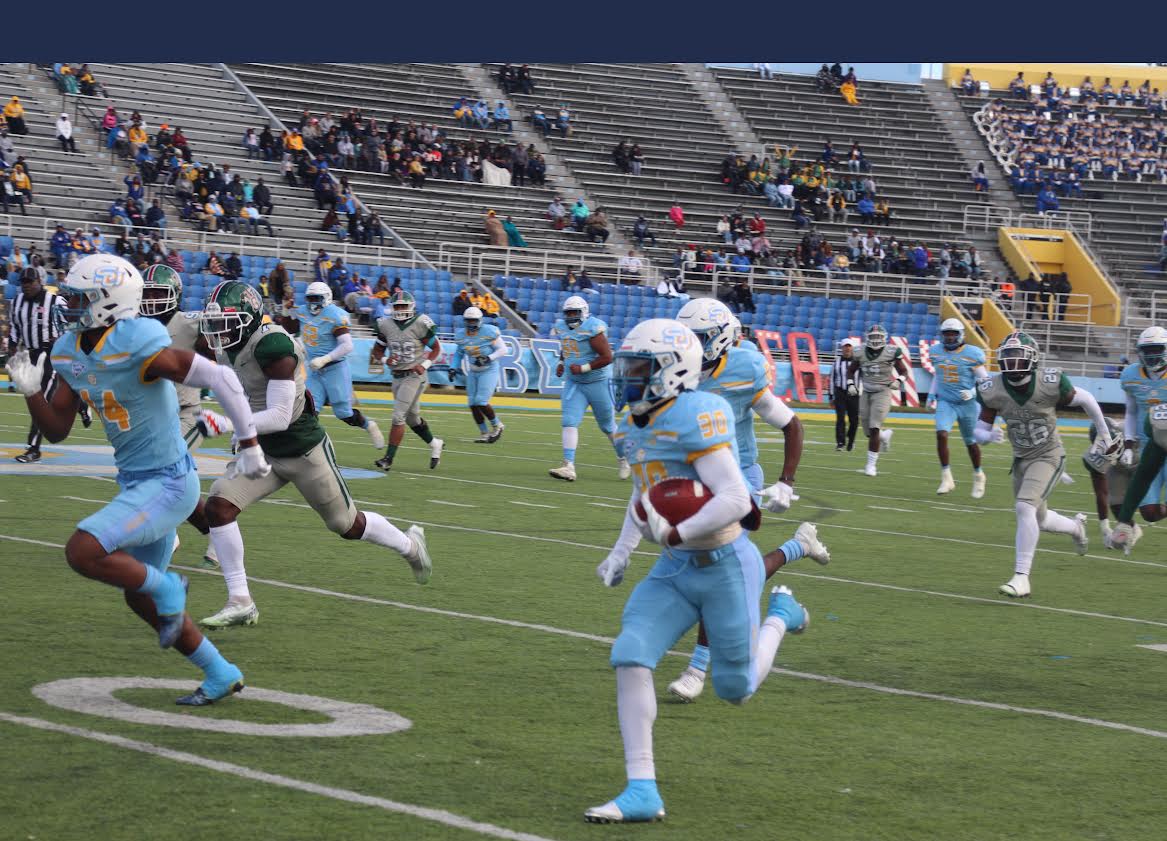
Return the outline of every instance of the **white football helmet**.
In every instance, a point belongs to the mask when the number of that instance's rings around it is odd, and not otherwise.
[[[483,317],[481,309],[472,306],[466,309],[463,314],[464,325],[467,332],[474,332],[480,327]]]
[[[864,348],[877,353],[886,347],[888,339],[888,332],[882,325],[874,324],[867,331],[864,341]]]
[[[140,273],[131,263],[119,256],[103,253],[87,255],[76,262],[57,292],[65,299],[64,316],[69,330],[82,331],[110,325],[119,320],[134,318],[138,315],[142,299],[144,281]]]
[[[1148,372],[1157,373],[1167,368],[1167,329],[1157,326],[1153,326],[1145,329],[1140,335],[1136,344],[1136,351],[1143,366]]]
[[[308,285],[305,295],[305,298],[308,312],[313,315],[318,315],[328,306],[332,303],[333,299],[331,288],[326,283],[319,281],[315,281]]]
[[[725,304],[713,298],[691,299],[684,305],[676,316],[676,320],[689,327],[702,343],[704,360],[702,366],[704,370],[711,370],[735,343],[740,334],[740,323]]]
[[[589,306],[586,300],[580,296],[571,296],[563,304],[562,311],[566,325],[570,328],[576,327],[589,317]]]
[[[961,346],[964,342],[964,327],[961,321],[956,318],[948,318],[941,323],[940,330],[941,341],[944,348],[948,350],[955,350]],[[954,341],[950,343],[945,334],[954,331],[957,335]]]
[[[700,340],[686,325],[671,319],[650,319],[637,324],[627,335],[614,355],[612,385],[617,410],[628,405],[633,415],[643,415],[664,401],[674,398],[683,391],[695,389],[699,386],[703,354]]]

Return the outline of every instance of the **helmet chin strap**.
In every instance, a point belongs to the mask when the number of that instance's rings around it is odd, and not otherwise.
[[[1028,384],[1032,377],[1032,372],[1027,372],[1023,375],[1019,376],[1016,374],[1005,373],[1005,377],[1012,385],[1021,386]]]

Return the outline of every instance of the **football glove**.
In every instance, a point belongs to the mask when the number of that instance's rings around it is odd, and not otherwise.
[[[211,438],[234,432],[233,424],[230,418],[207,409],[199,409],[196,416],[196,424],[204,438]]]
[[[959,397],[962,402],[966,402],[974,399],[975,395],[975,391],[971,389],[963,389],[958,392]]]
[[[596,571],[605,586],[614,587],[622,583],[625,571],[628,565],[628,558],[621,559],[614,553],[610,553],[597,567]]]
[[[1122,549],[1126,555],[1130,554],[1131,550],[1140,537],[1140,531],[1130,524],[1119,522],[1112,530],[1106,544],[1108,548],[1115,549]]]
[[[487,356],[483,356],[482,355],[475,357],[474,364],[478,367],[482,368],[487,367],[491,364],[491,359]]]
[[[936,397],[930,397],[926,405],[927,410],[932,411],[936,411],[938,401]]]
[[[849,384],[847,387],[847,394],[850,396],[859,396],[858,387],[854,384]]]
[[[1093,455],[1100,456],[1105,455],[1112,446],[1113,442],[1108,435],[1100,431],[1091,445],[1089,451]]]
[[[647,494],[641,496],[641,503],[646,513],[645,524],[641,530],[647,538],[661,545],[665,545],[668,537],[673,527],[652,505]]]
[[[236,475],[241,475],[250,479],[256,479],[266,477],[271,471],[271,467],[259,445],[255,444],[239,450],[236,458],[231,464],[235,465]]]
[[[372,375],[380,375],[384,373],[385,369],[384,361],[378,361],[371,357],[370,358],[368,368],[368,373]]]
[[[33,397],[42,390],[42,382],[49,353],[42,353],[39,362],[33,363],[27,349],[23,348],[10,356],[5,366],[11,383],[25,397]]]
[[[1132,447],[1125,447],[1119,457],[1119,464],[1123,466],[1131,466],[1134,462],[1134,451]]]
[[[789,509],[794,501],[800,498],[794,494],[792,486],[780,481],[769,487],[765,488],[761,491],[761,499],[762,507],[773,513],[782,513]]]
[[[316,357],[309,361],[309,367],[314,371],[318,371],[324,367],[329,362],[323,357]]]

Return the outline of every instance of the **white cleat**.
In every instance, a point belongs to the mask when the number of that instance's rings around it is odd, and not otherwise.
[[[1030,596],[1030,588],[1028,575],[1014,574],[1010,581],[1000,587],[999,592],[1012,598],[1025,598]]]
[[[1085,513],[1080,513],[1075,516],[1077,528],[1076,533],[1072,535],[1075,550],[1078,555],[1084,555],[1088,552],[1089,546],[1089,538],[1087,528],[1088,517]]]
[[[984,471],[973,473],[973,482],[971,494],[973,499],[979,499],[983,498],[986,490],[987,477]]]
[[[571,482],[576,481],[576,471],[572,462],[564,460],[561,466],[557,468],[553,468],[549,470],[549,475],[555,478]]]
[[[618,478],[621,480],[628,480],[631,476],[631,468],[627,458],[620,458],[618,461]]]
[[[885,453],[891,451],[891,442],[894,431],[890,429],[880,430],[880,452]]]
[[[877,477],[877,470],[875,466],[870,464],[865,466],[863,472],[866,476],[873,477]]]
[[[489,432],[482,432],[477,438],[473,439],[473,443],[490,443],[491,439]]]
[[[386,445],[384,436],[376,422],[370,419],[368,422],[367,431],[370,437],[370,441],[373,447],[378,450],[383,450]]]
[[[405,532],[411,541],[411,550],[403,556],[407,561],[414,573],[417,583],[425,585],[432,575],[432,560],[428,550],[424,529],[417,525],[413,525]]]
[[[258,624],[259,612],[257,607],[253,601],[246,603],[233,603],[229,601],[220,611],[207,618],[200,620],[198,624],[204,627],[214,629],[221,629],[234,626],[250,626]]]
[[[798,527],[793,538],[798,541],[804,550],[804,555],[810,558],[820,565],[827,565],[830,560],[830,554],[828,549],[818,538],[816,525],[809,522],[803,522]]]
[[[687,703],[692,701],[699,697],[705,687],[706,673],[689,665],[679,677],[668,686],[668,692]]]
[[[585,821],[590,823],[605,824],[653,822],[662,821],[665,817],[665,811],[663,806],[643,815],[626,816],[620,806],[613,800],[600,806],[590,808],[584,813]]]
[[[950,472],[946,471],[942,473],[942,480],[936,492],[939,495],[947,494],[955,490],[956,484]]]
[[[1114,549],[1120,549],[1129,556],[1133,547],[1142,536],[1141,526],[1119,522],[1113,528],[1106,543],[1107,548]]]
[[[498,441],[502,436],[506,425],[500,422],[497,426],[493,427],[488,434],[487,438],[487,442],[492,444]]]
[[[431,453],[430,468],[431,470],[436,468],[440,462],[444,446],[444,440],[435,437],[430,444]]]

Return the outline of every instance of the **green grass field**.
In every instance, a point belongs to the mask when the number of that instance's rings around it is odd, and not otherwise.
[[[1139,647],[1167,643],[1167,532],[1151,528],[1130,559],[1101,549],[1094,521],[1090,555],[1078,557],[1065,536],[1043,535],[1033,573],[1034,599],[1014,604],[995,593],[1012,572],[1013,521],[1006,449],[987,451],[988,496],[972,501],[966,457],[955,452],[956,493],[940,498],[931,428],[901,427],[874,480],[861,475],[863,453],[835,454],[830,425],[810,420],[797,503],[786,518],[768,514],[755,540],[765,552],[788,538],[798,520],[815,520],[834,557],[827,568],[803,560],[778,573],[813,614],[808,633],[785,638],[775,673],[747,705],[733,708],[708,692],[692,706],[673,703],[664,688],[686,664],[682,655],[665,659],[657,673],[656,765],[669,818],[659,826],[599,827],[583,823],[582,811],[619,793],[625,780],[608,651],[629,588],[652,562],[645,543],[624,586],[605,590],[593,572],[618,533],[629,486],[617,479],[612,453],[589,419],[583,431],[576,484],[557,483],[545,473],[560,460],[558,414],[503,409],[507,433],[494,447],[472,444],[476,430],[463,410],[436,407],[425,414],[448,448],[437,472],[411,435],[392,475],[349,483],[354,496],[398,524],[425,523],[436,569],[430,585],[420,588],[396,554],[336,538],[288,491],[240,518],[261,624],[212,636],[223,652],[244,669],[249,686],[381,707],[411,720],[404,732],[322,738],[239,735],[125,721],[52,707],[31,693],[41,683],[80,677],[144,677],[196,682],[197,671],[174,652],[159,652],[153,634],[124,608],[119,592],[71,573],[60,549],[77,522],[112,496],[115,485],[88,477],[0,477],[0,674],[0,839],[417,839],[646,837],[664,839],[1163,839],[1167,830],[1161,787],[1167,770],[1167,652]],[[197,718],[291,725],[327,721],[323,715],[240,696],[203,711],[174,708],[177,690],[134,688],[116,696],[140,708]],[[1066,436],[1076,485],[1059,487],[1051,502],[1062,513],[1094,512],[1088,482],[1078,459],[1085,437]],[[361,434],[327,419],[342,465],[369,468],[376,455]],[[221,606],[226,593],[217,575],[191,572],[190,612],[203,617]],[[26,421],[22,400],[0,397],[0,442],[22,443]],[[175,565],[191,566],[202,556],[202,538],[186,525]],[[780,462],[780,438],[765,430],[762,459],[772,480]],[[78,431],[69,444],[103,444],[99,430]],[[388,428],[388,408],[365,407]]]

